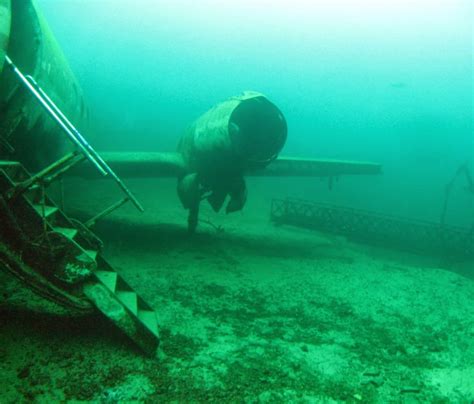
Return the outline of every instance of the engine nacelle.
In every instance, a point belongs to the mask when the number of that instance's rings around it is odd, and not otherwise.
[[[263,168],[276,158],[283,147],[287,137],[287,126],[286,121],[281,111],[262,94],[249,91],[218,104],[198,118],[187,131],[181,140],[178,149],[182,154],[191,172],[197,173],[203,186],[213,188],[220,185],[223,180],[228,181],[236,176],[240,176],[248,170]]]

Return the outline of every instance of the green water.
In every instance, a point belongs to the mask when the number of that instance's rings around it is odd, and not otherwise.
[[[283,112],[288,121],[289,138],[281,155],[365,160],[381,162],[384,168],[384,177],[359,180],[344,179],[332,195],[324,183],[307,182],[303,190],[292,182],[286,183],[288,194],[438,222],[444,195],[444,188],[461,163],[473,164],[472,5],[470,0],[360,1],[339,0],[332,2],[241,1],[232,3],[209,0],[199,1],[151,1],[38,0],[39,4],[82,85],[93,116],[90,136],[99,150],[174,150],[180,136],[189,123],[216,103],[250,88],[265,93]],[[451,223],[468,227],[472,220],[472,197],[465,192],[465,180],[459,179],[447,217]]]
[[[102,220],[93,229],[105,244],[95,261],[108,271],[108,289],[116,271],[156,313],[161,345],[155,357],[145,356],[133,342],[130,312],[120,318],[119,292],[133,294],[121,280],[100,304],[77,283],[77,295],[103,309],[117,325],[98,312],[80,316],[34,294],[26,286],[25,277],[18,279],[0,270],[0,402],[199,403],[462,403],[474,400],[474,265],[471,258],[437,251],[430,256],[398,251],[375,232],[371,245],[354,241],[350,232],[342,235],[271,223],[269,219],[271,199],[293,197],[343,206],[346,214],[351,207],[438,223],[444,203],[446,185],[455,177],[446,211],[446,223],[470,228],[474,221],[474,196],[469,190],[467,176],[453,177],[462,163],[473,174],[473,8],[470,0],[374,0],[294,1],[37,0],[83,89],[92,116],[86,136],[99,151],[174,151],[184,129],[212,105],[248,89],[262,92],[282,110],[288,123],[288,138],[282,156],[375,161],[383,165],[383,175],[341,177],[330,191],[326,179],[248,177],[248,200],[242,214],[216,214],[203,202],[197,234],[190,236],[186,230],[186,212],[178,202],[175,178],[126,178],[126,182],[146,209],[141,215],[129,203]],[[73,261],[63,245],[76,243],[63,238],[35,238],[15,224],[29,220],[9,215],[8,204],[2,202],[0,213],[10,220],[7,232],[0,226],[0,268],[13,272],[3,259],[5,252],[29,271],[37,249],[51,258],[47,276]],[[84,222],[118,199],[118,189],[113,182],[68,177],[64,182],[65,213]],[[92,254],[99,244],[81,229],[79,243]],[[8,232],[11,227],[28,242],[26,250],[11,243]]]

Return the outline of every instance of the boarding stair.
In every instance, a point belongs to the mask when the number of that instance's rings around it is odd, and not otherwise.
[[[155,312],[114,269],[101,254],[101,242],[88,227],[66,215],[46,193],[42,182],[49,178],[43,173],[43,177],[31,176],[19,162],[0,161],[0,189],[8,205],[9,209],[23,233],[33,240],[42,240],[44,245],[62,249],[58,262],[50,262],[48,270],[40,269],[40,276],[50,283],[52,288],[64,291],[72,290],[76,293],[69,293],[69,302],[64,303],[65,297],[57,303],[72,306],[77,309],[87,308],[87,304],[80,300],[81,293],[107,317],[141,347],[147,353],[154,353],[159,343],[157,319]],[[29,268],[35,266],[35,262],[30,262]],[[37,181],[30,181],[35,177]],[[24,279],[20,273],[20,279]]]
[[[93,305],[147,353],[154,355],[159,344],[158,326],[155,312],[112,267],[101,253],[102,242],[90,229],[102,217],[130,200],[138,210],[143,211],[142,206],[122,181],[85,139],[33,78],[22,73],[6,55],[5,60],[22,85],[29,91],[75,146],[74,150],[34,175],[30,174],[20,162],[0,159],[0,217],[4,222],[0,228],[0,267],[9,271],[38,294],[61,305],[85,312]],[[125,194],[124,198],[84,223],[68,217],[46,192],[48,187],[62,178],[64,173],[86,159],[102,174],[111,177]]]

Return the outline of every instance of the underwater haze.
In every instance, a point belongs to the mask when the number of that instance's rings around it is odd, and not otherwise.
[[[474,150],[473,135],[473,61],[472,0],[463,0],[259,1],[243,0],[236,2],[212,0],[191,1],[161,0],[37,0],[83,88],[92,116],[89,136],[98,150],[174,150],[181,134],[190,123],[214,104],[248,89],[262,92],[283,111],[288,123],[288,141],[281,154],[287,156],[368,160],[382,163],[384,174],[380,177],[342,178],[331,194],[324,182],[283,180],[284,196],[298,196],[433,221],[439,220],[445,187],[461,164],[468,162],[472,172]],[[450,203],[449,222],[467,227],[473,222],[472,199],[465,191],[463,180],[459,178]]]
[[[55,153],[53,122],[39,115],[34,101],[18,91],[9,68],[2,71],[5,95],[0,101],[0,130],[8,158],[0,163],[0,404],[32,403],[377,403],[474,403],[474,261],[473,0],[17,0],[0,2],[0,13],[13,18],[8,52],[25,74],[35,65],[34,76],[69,116],[90,116],[89,122],[74,122],[98,152],[132,152],[102,155],[124,182],[111,172],[103,179],[89,163],[74,166],[80,157],[69,153],[31,177],[16,161]],[[89,114],[84,114],[81,94],[50,37],[43,23],[49,25],[82,89]],[[378,164],[335,164],[340,171],[329,171],[328,164],[303,159],[335,159]],[[250,95],[206,113],[212,106],[251,89],[269,98]],[[366,174],[336,178],[296,176],[359,171]],[[289,134],[280,155],[297,159],[272,161],[285,139],[286,126],[280,112],[285,116]],[[38,8],[45,18],[23,26]],[[147,152],[175,152],[181,139],[178,153],[162,154],[152,162]],[[24,44],[29,39],[46,44],[29,50]],[[21,147],[8,154],[9,140]],[[23,80],[39,92],[31,77]],[[268,162],[266,174],[258,170]]]

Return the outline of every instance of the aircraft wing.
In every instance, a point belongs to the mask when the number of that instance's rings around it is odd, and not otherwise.
[[[184,163],[181,154],[176,152],[100,152],[99,154],[117,175],[124,178],[131,177],[143,178],[146,177],[176,177],[184,172]],[[91,178],[100,178],[101,176],[92,164],[86,161],[71,169],[69,175]]]
[[[276,176],[281,177],[296,176],[319,177],[333,177],[341,175],[370,175],[381,174],[381,164],[370,162],[327,159],[314,159],[283,157],[279,157],[271,163],[264,169],[254,171],[247,174],[250,176]]]
[[[332,177],[342,175],[372,175],[381,173],[381,165],[376,163],[325,159],[307,159],[301,158],[279,157],[264,169],[249,172],[245,175],[254,176],[297,176],[320,177]],[[118,175],[125,178],[130,177],[176,177],[185,172],[185,165],[180,154],[176,152],[101,152],[101,156]],[[83,162],[71,170],[70,175],[92,178],[101,176],[89,162]]]

